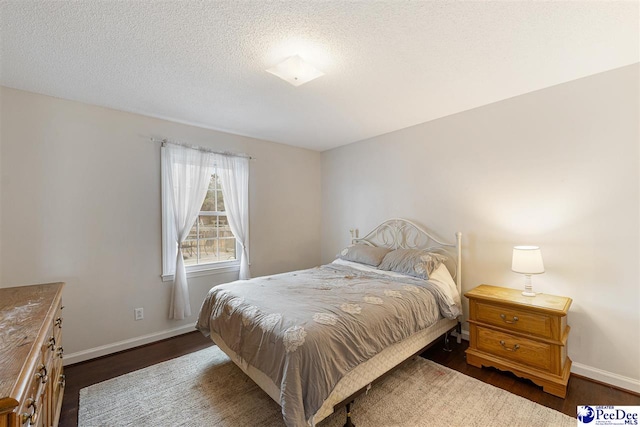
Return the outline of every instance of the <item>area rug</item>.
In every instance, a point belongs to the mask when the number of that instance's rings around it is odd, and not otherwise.
[[[151,426],[156,427],[199,426],[233,427],[283,426],[280,408],[269,396],[260,389],[215,346],[84,388],[80,392],[79,427]],[[357,398],[351,414],[357,427],[414,426],[462,426],[466,427],[509,426],[547,426],[551,427],[576,426],[576,419],[432,362],[418,357],[382,380],[366,395]],[[317,427],[342,427],[345,420],[345,410],[341,410],[321,422]]]

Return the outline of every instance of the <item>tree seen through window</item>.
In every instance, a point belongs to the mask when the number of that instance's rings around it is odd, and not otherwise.
[[[205,264],[232,260],[236,260],[236,240],[232,233],[228,223],[220,180],[215,172],[211,177],[207,193],[198,216],[192,227],[188,237],[181,245],[185,265]]]

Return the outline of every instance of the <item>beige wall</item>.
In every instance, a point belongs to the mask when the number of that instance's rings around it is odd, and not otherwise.
[[[0,283],[4,287],[52,281],[65,281],[65,353],[72,354],[106,346],[103,353],[140,343],[140,336],[152,340],[183,327],[190,328],[206,292],[212,285],[237,278],[237,273],[189,279],[193,316],[183,321],[168,321],[169,290],[171,283],[161,281],[160,145],[149,141],[149,136],[163,137],[224,150],[247,153],[256,158],[250,165],[250,199],[251,267],[254,276],[316,266],[320,259],[320,153],[88,105],[11,89],[3,88],[0,158],[1,184],[0,237],[3,268]],[[145,320],[133,321],[134,307],[144,307]],[[89,352],[87,357],[101,353]]]
[[[568,319],[572,328],[568,351],[575,364],[573,371],[640,391],[640,235],[639,86],[639,67],[634,65],[542,90],[329,151],[322,158],[323,223],[322,259],[328,262],[348,241],[350,227],[366,232],[386,218],[398,216],[412,219],[436,230],[443,237],[453,240],[455,231],[463,231],[463,290],[469,290],[482,282],[520,289],[523,277],[510,271],[511,249],[516,244],[540,244],[547,273],[532,277],[535,290],[569,296],[574,300]]]

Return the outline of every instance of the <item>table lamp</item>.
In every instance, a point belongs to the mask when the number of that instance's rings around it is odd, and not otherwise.
[[[515,246],[513,250],[512,267],[512,271],[523,274],[525,275],[524,290],[521,295],[528,296],[535,296],[531,282],[531,274],[540,274],[545,272],[541,252],[539,246]]]

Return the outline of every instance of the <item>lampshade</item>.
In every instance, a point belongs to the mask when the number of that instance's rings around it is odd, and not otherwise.
[[[298,55],[294,55],[273,67],[266,70],[268,72],[277,76],[295,86],[299,86],[325,74],[317,69],[310,64],[306,62]]]
[[[512,267],[512,271],[524,274],[540,274],[545,272],[544,268],[543,261],[540,249],[538,246],[515,246],[513,250]]]

